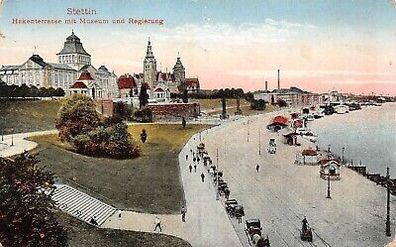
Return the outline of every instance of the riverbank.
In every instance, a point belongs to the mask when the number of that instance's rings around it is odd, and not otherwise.
[[[263,233],[267,234],[273,246],[311,246],[298,238],[302,219],[305,215],[314,231],[314,245],[321,246],[384,246],[393,239],[385,236],[385,210],[386,194],[384,189],[374,184],[350,169],[341,169],[341,180],[332,182],[331,191],[332,199],[326,199],[327,191],[327,182],[319,177],[319,166],[300,166],[294,165],[295,155],[309,146],[315,146],[300,139],[301,146],[289,146],[282,143],[283,136],[277,133],[268,132],[265,128],[274,113],[251,117],[242,121],[236,121],[205,135],[204,140],[210,155],[215,158],[217,148],[219,152],[219,169],[224,171],[224,176],[229,185],[231,192],[231,197],[236,199],[245,207],[246,219],[253,218],[261,219],[263,226]],[[266,149],[270,138],[275,138],[278,148],[276,155],[269,155]],[[243,224],[233,223],[239,237],[247,244],[247,239],[244,233]],[[262,146],[261,156],[258,151],[259,139]],[[260,164],[260,172],[255,171],[256,164]],[[391,212],[395,207],[395,200],[392,199]],[[392,234],[394,231],[394,218],[392,218]],[[261,134],[259,138],[259,127]]]

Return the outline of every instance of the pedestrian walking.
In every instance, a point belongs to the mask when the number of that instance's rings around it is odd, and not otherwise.
[[[188,153],[186,156],[186,160],[188,160]]]
[[[117,211],[119,212],[118,217],[121,218],[122,214],[121,215],[121,210]]]
[[[198,156],[197,158],[197,162],[199,163],[200,162],[200,158]]]
[[[204,182],[205,176],[203,172],[201,174],[201,178],[202,182]]]
[[[186,210],[184,206],[182,206],[181,210],[182,222],[185,222],[185,218]]]
[[[189,168],[190,174],[192,171],[192,165],[190,163]]]
[[[161,221],[159,217],[157,216],[155,216],[155,224],[154,231],[158,230],[156,229],[158,228],[160,232],[162,232]]]
[[[259,172],[260,166],[258,163],[256,166],[256,171]]]
[[[195,163],[194,166],[194,171],[196,172],[197,165]]]
[[[194,155],[193,160],[194,164],[196,161],[196,157]]]

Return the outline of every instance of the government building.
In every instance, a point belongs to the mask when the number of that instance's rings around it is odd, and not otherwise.
[[[61,88],[65,91],[67,95],[78,92],[82,92],[94,98],[103,99],[111,99],[115,97],[119,94],[117,86],[117,77],[114,72],[111,72],[103,65],[96,69],[91,63],[91,56],[84,48],[79,38],[72,32],[71,36],[67,37],[62,50],[56,54],[58,59],[57,63],[52,63],[45,61],[39,54],[33,54],[27,61],[20,65],[3,65],[0,69],[0,79],[9,85],[20,85],[25,84],[28,86]],[[89,80],[81,80],[85,78],[89,78]]]
[[[148,40],[145,57],[143,61],[143,72],[130,74],[129,73],[122,75],[118,78],[119,98],[136,103],[142,87],[145,87],[149,96],[149,103],[164,103],[169,102],[171,93],[180,93],[186,90],[191,93],[193,92],[197,93],[200,89],[200,84],[198,78],[186,78],[185,68],[182,63],[180,56],[178,55],[175,63],[173,67],[172,72],[157,70],[157,61],[154,55],[152,46],[150,40]]]

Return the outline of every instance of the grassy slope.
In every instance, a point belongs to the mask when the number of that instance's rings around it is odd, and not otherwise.
[[[142,148],[142,156],[132,160],[117,160],[102,158],[94,158],[81,155],[65,150],[55,135],[33,137],[32,139],[38,142],[40,146],[36,150],[41,164],[57,174],[60,179],[76,187],[70,179],[87,188],[86,192],[94,195],[98,193],[108,198],[111,203],[118,207],[127,208],[138,211],[153,213],[177,213],[184,199],[183,192],[179,176],[179,169],[177,155],[187,139],[194,133],[209,126],[201,125],[187,125],[186,130],[179,125],[137,124],[129,127],[133,137],[137,138],[143,128],[147,130],[148,137],[147,142],[143,145],[139,142]]]
[[[60,106],[60,101],[52,100],[54,101],[0,101],[0,132],[11,133],[11,128],[14,128],[14,133],[28,132],[35,131],[44,130],[55,129],[55,120],[58,110]]]

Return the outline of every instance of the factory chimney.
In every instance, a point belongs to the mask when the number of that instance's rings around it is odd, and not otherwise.
[[[268,83],[269,82],[265,81],[265,91],[268,91]]]
[[[278,69],[278,91],[280,88],[280,69]]]

